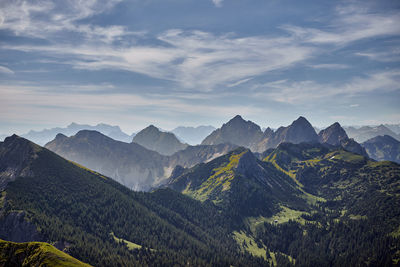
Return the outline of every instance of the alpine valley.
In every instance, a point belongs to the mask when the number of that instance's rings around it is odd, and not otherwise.
[[[371,136],[372,129],[364,129],[363,137],[351,138],[338,122],[318,132],[305,117],[300,117],[287,126],[273,130],[269,127],[264,130],[258,125],[237,115],[219,128],[179,128],[182,137],[189,132],[194,136],[189,143],[199,143],[198,136],[209,133],[199,145],[189,145],[170,132],[165,132],[152,125],[133,136],[115,139],[92,128],[83,128],[69,136],[60,132],[43,147],[17,134],[7,137],[0,144],[0,266],[339,266],[400,266],[400,188],[399,141],[391,135]],[[35,140],[45,140],[49,136],[40,137],[36,131]],[[353,128],[352,137],[358,136]]]

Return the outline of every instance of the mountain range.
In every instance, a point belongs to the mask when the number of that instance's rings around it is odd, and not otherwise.
[[[116,141],[95,131],[80,131],[75,136],[67,137],[63,135],[59,135],[52,141],[46,144],[46,148],[66,158],[110,177],[130,188],[137,190],[147,190],[164,183],[176,166],[191,167],[198,163],[205,162],[228,152],[235,147],[242,146],[250,149],[254,152],[261,153],[271,148],[275,148],[281,143],[323,143],[343,148],[347,150],[364,156],[368,155],[363,145],[348,137],[345,131],[337,122],[317,134],[312,126],[304,117],[300,117],[289,126],[281,127],[274,131],[268,127],[263,133],[258,125],[250,121],[246,121],[240,116],[236,116],[216,130],[203,140],[202,145],[190,146],[182,143],[171,133],[161,131],[154,126],[150,126],[139,132],[133,139],[131,144]],[[393,156],[389,157],[382,156],[378,160],[392,160]]]
[[[295,144],[304,143],[327,143],[336,146],[341,146],[350,151],[363,155],[367,155],[365,151],[360,144],[349,138],[344,130],[339,123],[335,123],[317,134],[314,128],[307,119],[301,116],[290,125],[285,127],[281,127],[274,131],[270,128],[266,128],[263,133],[260,127],[256,124],[250,121],[245,121],[241,116],[237,115],[228,122],[205,138],[202,144],[212,144],[231,143],[239,146],[243,146],[248,148],[255,152],[263,152],[268,149],[275,148],[281,143],[289,142]]]
[[[398,233],[400,217],[399,197],[400,183],[400,165],[390,162],[375,162],[363,156],[326,143],[282,143],[270,150],[260,159],[247,148],[236,148],[225,154],[209,161],[189,168],[176,167],[173,174],[161,188],[150,193],[132,191],[104,175],[62,158],[54,153],[23,138],[13,135],[0,144],[0,171],[1,185],[0,238],[11,241],[24,242],[40,241],[49,243],[79,260],[95,266],[178,265],[212,266],[221,265],[255,266],[282,265],[320,266],[329,264],[333,266],[350,266],[366,264],[382,266],[400,261],[400,241]],[[108,137],[95,132],[82,131],[79,138],[95,133],[104,147]],[[4,258],[8,259],[13,254],[7,254]]]
[[[163,183],[169,176],[174,168],[178,165],[185,167],[191,167],[198,163],[208,161],[216,157],[226,153],[235,147],[234,145],[228,145],[224,144],[216,146],[185,146],[186,148],[177,152],[170,156],[162,155],[155,151],[150,150],[134,142],[128,143],[114,140],[96,131],[82,130],[75,135],[70,137],[60,134],[52,141],[48,143],[45,147],[63,157],[110,177],[124,185],[135,190],[148,190],[155,186]],[[168,136],[174,135],[170,133],[164,133]],[[157,129],[156,133],[161,133]],[[168,141],[166,138],[161,140]]]
[[[106,124],[101,123],[94,126],[83,124],[72,123],[64,128],[58,127],[49,129],[45,129],[41,131],[36,131],[32,130],[25,134],[21,135],[23,137],[35,143],[40,145],[44,145],[54,139],[56,135],[60,133],[64,135],[69,136],[73,135],[82,130],[94,130],[104,134],[108,136],[113,139],[125,142],[131,142],[133,137],[136,134],[129,135],[121,131],[120,126],[113,126]]]
[[[236,248],[236,242],[229,237],[230,227],[212,204],[198,202],[169,190],[160,190],[153,193],[134,192],[105,176],[64,159],[54,153],[23,138],[13,135],[0,144],[0,178],[2,182],[0,218],[0,238],[11,241],[21,242],[44,241],[52,244],[59,249],[80,260],[95,266],[110,266],[187,265],[203,266],[217,264],[228,265],[237,264],[245,266],[257,265],[258,260],[242,254]]]
[[[399,134],[392,131],[392,130],[382,124],[378,126],[363,126],[358,128],[349,126],[344,128],[349,137],[354,139],[356,141],[361,143],[367,141],[367,140],[375,137],[378,136],[388,135],[398,140],[400,140],[400,136]],[[392,125],[391,127],[395,128],[396,125]]]
[[[0,241],[0,263],[10,264],[22,262],[33,265],[45,262],[54,263],[54,259],[68,262],[77,260],[94,266],[379,266],[397,266],[400,261],[400,165],[392,161],[375,161],[389,157],[394,160],[400,143],[389,136],[376,137],[361,144],[350,138],[338,122],[317,133],[305,117],[300,117],[289,126],[263,130],[252,122],[237,116],[206,137],[202,145],[188,146],[170,155],[163,155],[153,150],[166,148],[165,143],[182,144],[172,133],[167,135],[153,126],[142,131],[139,141],[144,145],[154,145],[151,150],[137,143],[117,141],[97,131],[82,130],[71,136],[59,134],[44,148],[16,134],[6,138],[0,145],[0,239],[8,241]]]

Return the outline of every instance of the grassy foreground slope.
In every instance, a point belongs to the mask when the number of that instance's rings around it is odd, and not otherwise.
[[[0,239],[0,266],[8,267],[25,266],[35,266],[39,267],[43,266],[52,267],[89,267],[90,265],[84,263],[57,249],[49,244],[42,242],[34,242],[18,243],[6,241]]]

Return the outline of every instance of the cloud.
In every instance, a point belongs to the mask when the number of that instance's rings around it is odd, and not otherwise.
[[[373,38],[385,36],[396,36],[400,35],[400,28],[398,24],[400,20],[400,12],[396,10],[390,12],[380,13],[373,10],[364,9],[353,5],[345,5],[337,8],[336,13],[336,18],[330,23],[330,27],[325,27],[325,30],[320,29],[296,26],[292,25],[285,25],[281,27],[304,42],[315,44],[324,44],[345,45],[351,42],[369,38]]]
[[[344,64],[317,64],[309,66],[315,69],[329,69],[333,70],[338,69],[345,69],[349,68],[349,66]]]
[[[400,49],[396,48],[390,48],[385,51],[379,51],[381,52],[376,51],[360,52],[354,54],[362,57],[366,57],[371,60],[382,62],[399,62],[400,60]]]
[[[234,87],[240,85],[249,81],[253,79],[254,78],[245,78],[247,79],[240,80],[231,84],[228,84],[227,87]]]
[[[335,97],[349,97],[380,91],[395,91],[400,90],[400,70],[392,70],[390,71],[376,72],[366,76],[367,77],[358,77],[352,78],[349,82],[332,84],[326,82],[326,84],[308,80],[302,81],[291,82],[287,80],[282,80],[256,85],[253,89],[255,92],[252,97],[259,99],[264,98],[271,99],[278,102],[293,104],[313,103],[324,99],[327,100],[331,100]]]
[[[87,1],[73,0],[65,1],[35,0],[5,0],[0,2],[0,29],[8,30],[19,36],[25,36],[46,39],[53,41],[58,38],[63,38],[63,34],[69,33],[82,34],[84,38],[94,41],[101,42],[111,42],[121,37],[130,33],[126,31],[125,27],[119,26],[109,26],[105,27],[82,24],[80,21],[104,12],[108,10],[122,0],[113,0],[109,1],[103,0],[91,0]]]
[[[0,73],[9,74],[15,74],[13,73],[15,72],[10,69],[6,67],[2,66],[0,66]]]
[[[216,7],[221,7],[224,0],[212,0],[212,1]]]
[[[296,44],[292,38],[260,36],[245,37],[241,38],[230,35],[216,35],[207,32],[193,31],[169,30],[157,36],[158,41],[162,41],[165,45],[149,46],[132,45],[128,47],[116,47],[111,45],[87,44],[71,46],[65,45],[35,46],[2,46],[3,49],[9,49],[41,53],[45,56],[53,56],[58,58],[64,58],[63,63],[71,65],[75,68],[94,70],[107,69],[125,70],[144,74],[154,78],[163,79],[177,82],[181,87],[207,91],[213,90],[219,86],[224,86],[272,71],[287,68],[310,57],[318,50],[307,46]]]

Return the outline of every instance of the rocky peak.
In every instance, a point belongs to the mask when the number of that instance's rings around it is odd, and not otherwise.
[[[323,143],[327,143],[336,146],[341,145],[342,142],[348,139],[348,137],[345,131],[338,122],[336,122],[324,130],[321,130],[319,134],[318,133],[319,142]]]
[[[291,125],[284,127],[279,128],[276,133],[275,138],[276,145],[283,142],[289,142],[297,144],[303,142],[318,142],[318,136],[315,131],[311,124],[304,117],[300,116],[297,120],[293,121]]]
[[[251,121],[245,121],[239,114],[226,123],[222,125],[222,127],[216,130],[203,140],[202,145],[212,145],[224,143],[229,143],[234,144],[239,146],[243,146],[248,148],[257,143],[262,139],[263,133],[260,127],[256,124]]]

